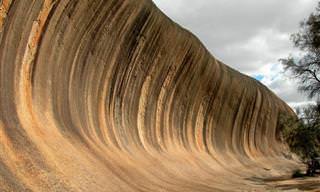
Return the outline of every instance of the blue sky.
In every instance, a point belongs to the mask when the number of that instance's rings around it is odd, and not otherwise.
[[[284,58],[291,54],[298,57],[300,53],[294,49],[290,40],[290,34],[297,32],[299,29],[299,23],[311,13],[316,7],[317,1],[313,0],[270,0],[266,1],[246,0],[154,0],[157,6],[167,15],[173,20],[199,37],[199,38],[215,57],[235,69],[260,81],[271,89],[292,107],[303,105],[310,102],[305,95],[298,92],[296,82],[283,72],[283,68],[279,62],[279,58]]]
[[[253,76],[256,80],[261,81],[264,79],[264,75],[258,74],[260,75],[253,75]]]

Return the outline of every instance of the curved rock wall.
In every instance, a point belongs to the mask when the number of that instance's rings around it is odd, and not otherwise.
[[[197,38],[173,22],[160,12],[150,0],[35,0],[2,0],[0,14],[0,181],[1,191],[213,191],[238,191],[258,188],[247,178],[254,177],[262,177],[280,174],[285,170],[274,169],[278,166],[288,162],[283,155],[286,149],[279,139],[277,125],[280,112],[295,115],[286,104],[260,83],[230,68],[214,58],[206,49]]]

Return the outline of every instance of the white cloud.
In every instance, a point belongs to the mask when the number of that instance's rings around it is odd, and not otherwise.
[[[292,106],[300,105],[309,101],[306,97],[298,92],[296,82],[284,76],[282,72],[282,67],[278,60],[286,57],[291,53],[295,55],[298,53],[292,46],[290,39],[290,34],[297,32],[299,27],[299,22],[305,18],[315,9],[317,2],[313,0],[270,0],[266,1],[246,0],[174,0],[154,0],[155,3],[172,19],[198,36],[215,57],[234,68],[244,73],[255,77],[259,75],[264,77],[261,81],[283,99]]]

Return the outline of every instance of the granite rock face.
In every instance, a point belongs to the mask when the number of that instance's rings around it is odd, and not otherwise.
[[[277,125],[280,113],[295,115],[286,104],[259,82],[232,69],[213,57],[196,37],[170,20],[149,0],[1,0],[0,16],[0,191],[124,191],[128,192],[145,191],[240,191],[260,188],[249,179],[281,175],[296,164],[285,158],[286,148],[280,139]]]

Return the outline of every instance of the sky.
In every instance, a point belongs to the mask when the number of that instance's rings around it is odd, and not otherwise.
[[[294,48],[290,39],[290,35],[299,31],[299,23],[308,17],[312,11],[314,11],[317,4],[317,0],[153,0],[156,5],[168,16],[174,21],[183,27],[195,34],[215,57],[231,67],[260,81],[273,91],[293,108],[299,106],[312,102],[305,95],[297,91],[297,83],[288,74],[284,73],[281,65],[278,59],[288,57],[290,54],[296,56],[300,54],[298,50]]]

